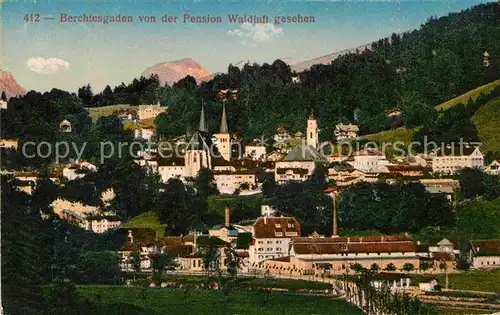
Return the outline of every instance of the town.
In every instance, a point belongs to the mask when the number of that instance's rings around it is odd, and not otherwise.
[[[158,72],[142,75],[129,83],[95,92],[89,83],[72,93],[55,88],[47,92],[27,91],[17,93],[3,89],[0,104],[1,203],[2,213],[2,307],[5,314],[168,314],[183,311],[211,315],[220,306],[222,314],[252,314],[265,309],[264,313],[309,314],[331,311],[336,314],[491,314],[500,310],[500,143],[498,138],[500,98],[500,48],[496,42],[467,50],[467,57],[444,51],[454,40],[416,42],[427,32],[437,34],[469,18],[485,29],[498,30],[498,4],[490,3],[428,21],[422,29],[374,42],[370,47],[337,56],[327,64],[317,64],[300,71],[279,59],[270,64],[229,65],[227,72],[201,81],[189,74],[169,85]],[[469,72],[454,76],[438,70],[449,66],[452,59]],[[460,30],[472,38],[479,36],[464,25]],[[425,49],[423,56],[406,57]]]

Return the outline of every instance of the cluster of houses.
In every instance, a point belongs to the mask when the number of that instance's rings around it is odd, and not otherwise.
[[[276,216],[274,210],[267,205],[263,205],[261,217],[247,224],[234,224],[230,222],[230,210],[226,208],[225,223],[210,228],[207,235],[194,233],[185,236],[167,237],[158,237],[152,229],[123,229],[123,233],[127,235],[127,240],[119,252],[121,259],[121,267],[125,270],[132,270],[133,252],[140,254],[142,270],[152,270],[156,257],[161,253],[167,253],[174,256],[177,270],[192,272],[207,270],[204,247],[211,246],[217,249],[217,268],[226,269],[227,250],[234,250],[239,258],[240,264],[240,271],[245,273],[262,272],[276,275],[289,276],[313,275],[317,276],[354,274],[356,265],[369,269],[376,265],[379,270],[395,271],[400,272],[409,264],[416,270],[441,272],[444,264],[447,270],[454,270],[460,253],[456,240],[443,239],[434,246],[423,246],[408,236],[337,236],[327,237],[314,233],[308,236],[302,236],[300,223],[293,217]],[[476,240],[469,243],[470,252],[463,254],[469,258],[472,268],[500,268],[500,240],[492,240],[486,241]]]
[[[437,149],[429,154],[413,156],[396,160],[389,160],[383,151],[375,148],[363,148],[348,154],[336,152],[328,155],[322,154],[318,133],[318,124],[312,112],[308,119],[305,136],[299,131],[293,134],[285,127],[278,128],[274,136],[275,144],[274,148],[267,148],[265,142],[256,139],[247,144],[244,149],[237,152],[233,148],[236,142],[229,131],[225,106],[223,104],[219,132],[210,137],[206,124],[203,106],[202,106],[198,130],[191,134],[171,140],[168,144],[168,150],[154,149],[141,153],[140,158],[136,160],[138,164],[149,167],[159,173],[164,182],[173,177],[186,181],[195,176],[201,168],[210,168],[213,172],[216,184],[221,194],[255,194],[260,192],[261,184],[257,175],[263,172],[272,175],[277,183],[282,184],[293,181],[306,181],[321,164],[328,169],[328,179],[336,182],[337,186],[347,186],[362,182],[372,182],[380,180],[392,181],[401,178],[409,180],[421,181],[432,192],[453,195],[450,189],[456,186],[457,182],[450,183],[445,180],[427,181],[431,174],[450,175],[465,167],[482,169],[489,174],[500,174],[500,162],[496,161],[484,168],[484,157],[478,147],[465,145],[462,147],[448,146]],[[358,126],[350,124],[337,124],[334,135],[342,141],[357,137]],[[297,146],[289,148],[287,143],[294,139]],[[434,189],[439,186],[444,189]]]

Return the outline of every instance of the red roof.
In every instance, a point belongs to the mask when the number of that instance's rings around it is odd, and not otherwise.
[[[266,218],[258,218],[254,225],[255,238],[288,238],[301,235],[301,230],[300,225],[297,220],[293,217],[266,217]]]
[[[372,148],[368,148],[368,149],[357,151],[352,154],[355,156],[383,156],[383,153],[376,149]]]
[[[409,237],[385,236],[377,236],[375,237],[352,237],[330,238],[296,238],[292,239],[292,243],[295,254],[328,254],[351,253],[370,253],[393,252],[416,252],[416,245]]]
[[[496,239],[494,240],[471,240],[470,244],[471,242],[472,249],[476,255],[489,256],[495,256],[500,255],[500,239]]]

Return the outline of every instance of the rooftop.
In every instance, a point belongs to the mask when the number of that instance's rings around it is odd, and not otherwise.
[[[311,161],[322,162],[325,160],[324,159],[316,149],[310,145],[306,145],[302,146],[299,146],[291,150],[289,154],[284,158],[284,161]]]

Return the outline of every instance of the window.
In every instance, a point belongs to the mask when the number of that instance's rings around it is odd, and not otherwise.
[[[281,224],[275,224],[276,229],[277,228],[281,228]]]
[[[282,243],[281,240],[279,240],[275,242],[277,243],[275,244],[281,244]]]
[[[263,251],[265,249],[261,248],[258,248],[258,251]]]
[[[263,241],[258,241],[258,244],[263,244]]]
[[[267,244],[272,244],[274,242],[270,241],[267,241]]]
[[[281,251],[281,249],[282,248],[278,247],[277,246],[276,251]]]
[[[272,251],[272,248],[267,248],[267,251]]]

